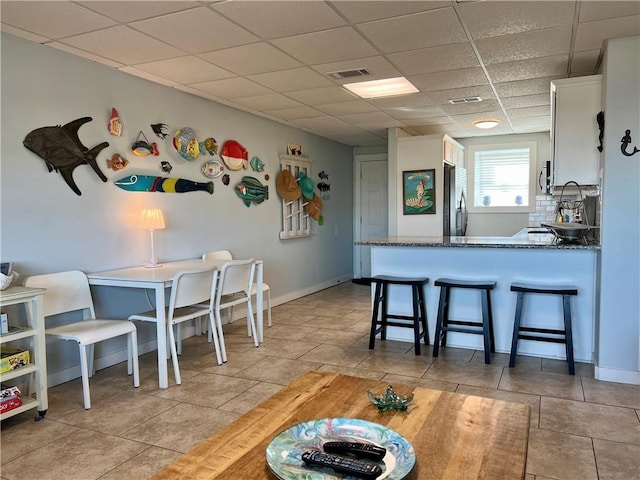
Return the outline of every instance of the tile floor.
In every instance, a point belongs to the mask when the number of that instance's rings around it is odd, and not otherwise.
[[[507,354],[495,354],[490,365],[484,365],[482,352],[448,347],[434,360],[429,347],[417,358],[410,344],[390,341],[377,343],[374,351],[368,350],[369,290],[366,286],[345,283],[274,308],[272,329],[265,329],[265,343],[255,349],[247,337],[244,320],[225,327],[229,362],[219,367],[205,336],[187,339],[180,361],[183,383],[176,387],[170,367],[170,388],[161,391],[157,386],[156,352],[141,356],[141,387],[134,389],[124,363],[99,371],[91,381],[92,410],[83,410],[80,380],[49,388],[49,410],[43,422],[33,422],[33,410],[11,418],[1,424],[1,478],[5,480],[86,480],[147,479],[170,462],[271,395],[300,374],[315,369],[380,379],[393,384],[403,383],[530,404],[531,422],[526,480],[563,479],[571,480],[640,479],[640,387],[595,381],[592,365],[578,364],[576,376],[567,375],[566,362],[519,356],[516,369],[509,369]]]

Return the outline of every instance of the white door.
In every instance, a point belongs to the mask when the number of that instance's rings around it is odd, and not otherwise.
[[[359,240],[366,240],[386,236],[388,232],[388,162],[384,160],[360,162],[360,231]],[[371,256],[370,247],[364,246],[357,247],[360,264],[360,268],[356,270],[356,277],[365,277],[371,275]]]

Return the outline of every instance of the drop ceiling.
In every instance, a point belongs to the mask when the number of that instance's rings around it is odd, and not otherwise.
[[[598,73],[606,39],[640,35],[640,2],[636,1],[243,1],[4,1],[0,2],[1,31],[74,54],[139,77],[350,145],[366,146],[387,144],[387,128],[398,127],[413,135],[448,134],[455,138],[548,131],[550,123],[550,80]],[[341,84],[359,80],[372,80],[403,75],[419,89],[419,94],[364,100],[348,92]],[[486,118],[500,119],[500,126],[486,132],[473,127],[473,121]],[[370,75],[336,79],[328,73],[365,68]],[[481,101],[452,103],[448,101],[480,96]]]

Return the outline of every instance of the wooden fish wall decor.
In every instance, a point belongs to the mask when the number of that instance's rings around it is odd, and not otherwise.
[[[260,204],[268,198],[268,186],[262,185],[258,179],[250,176],[244,176],[241,181],[236,185],[234,189],[236,193],[243,201],[248,208],[252,204],[250,203]]]
[[[114,182],[119,187],[126,191],[147,192],[180,193],[199,191],[204,191],[213,194],[214,190],[214,185],[212,181],[206,183],[171,177],[163,177],[147,175],[130,175]]]
[[[73,178],[73,170],[80,165],[89,164],[101,181],[106,182],[107,178],[100,169],[97,163],[97,156],[105,148],[109,146],[108,142],[101,143],[91,149],[83,145],[78,136],[78,129],[86,123],[92,121],[92,117],[83,117],[72,121],[63,126],[47,126],[36,129],[27,134],[23,142],[24,146],[44,160],[49,172],[54,170],[60,173],[69,187],[80,197],[81,193]]]

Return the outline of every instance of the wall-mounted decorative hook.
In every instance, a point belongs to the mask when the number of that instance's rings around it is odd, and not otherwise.
[[[621,151],[623,155],[627,156],[631,156],[639,152],[638,148],[634,146],[633,148],[633,152],[630,153],[626,151],[627,146],[631,143],[632,140],[630,134],[630,130],[626,130],[624,135],[621,140]]]
[[[599,130],[599,144],[597,148],[599,152],[603,152],[603,146],[604,124],[604,113],[605,112],[601,111],[597,114],[596,119]]]

